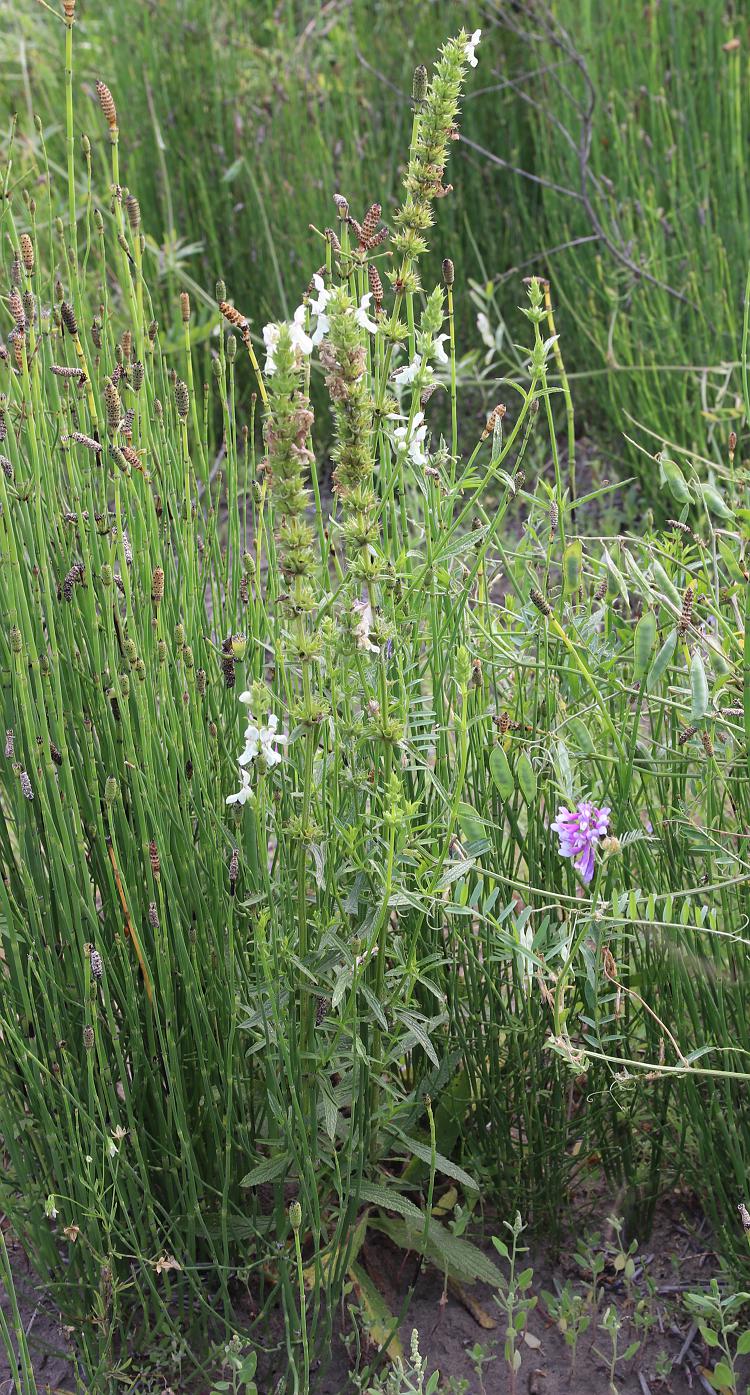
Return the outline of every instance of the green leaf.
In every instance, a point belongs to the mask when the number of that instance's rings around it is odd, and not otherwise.
[[[719,1345],[719,1338],[717,1333],[703,1323],[699,1323],[699,1329],[704,1340],[708,1346],[713,1348]]]
[[[497,789],[502,799],[507,801],[512,798],[515,788],[514,778],[505,752],[500,745],[495,745],[492,750],[489,761],[490,774]]]
[[[267,1159],[250,1171],[241,1181],[240,1185],[244,1187],[254,1187],[283,1176],[287,1173],[290,1163],[289,1155],[285,1154],[277,1157]]]
[[[457,1181],[468,1191],[479,1193],[479,1187],[472,1177],[456,1164],[436,1151],[435,1158],[436,1171]],[[394,1132],[399,1139],[411,1152],[415,1156],[419,1158],[429,1166],[431,1162],[431,1150],[429,1146],[403,1133],[395,1128]]]
[[[750,1353],[750,1330],[747,1330],[740,1335],[737,1344],[737,1355],[744,1355]]]
[[[422,1232],[406,1222],[379,1220],[374,1224],[399,1246],[423,1255],[439,1269],[460,1282],[470,1284],[478,1280],[496,1289],[502,1285],[502,1274],[495,1264],[474,1245],[463,1238],[454,1235],[437,1222],[431,1219],[425,1244]]]
[[[359,1196],[361,1201],[377,1206],[382,1209],[396,1212],[415,1226],[419,1227],[424,1225],[424,1216],[421,1210],[407,1197],[393,1188],[379,1183],[363,1180],[359,1187]]]
[[[709,1379],[714,1388],[720,1391],[734,1392],[735,1388],[735,1379],[732,1370],[726,1362],[721,1361],[717,1364],[712,1373],[709,1374]]]

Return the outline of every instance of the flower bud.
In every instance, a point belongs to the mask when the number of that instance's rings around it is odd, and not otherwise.
[[[300,1229],[302,1221],[302,1210],[299,1201],[294,1201],[290,1204],[288,1214],[291,1227],[296,1233]]]

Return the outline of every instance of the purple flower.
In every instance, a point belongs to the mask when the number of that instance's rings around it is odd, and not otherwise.
[[[608,832],[610,807],[599,808],[589,801],[580,801],[573,812],[562,806],[558,811],[556,820],[551,826],[552,831],[557,833],[560,841],[559,852],[561,857],[571,857],[586,886],[591,882],[594,872],[594,850],[599,839]]]

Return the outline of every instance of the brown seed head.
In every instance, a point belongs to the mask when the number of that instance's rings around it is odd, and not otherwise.
[[[247,319],[242,315],[240,311],[226,301],[220,301],[219,306],[220,312],[229,323],[241,330],[245,330],[248,325]]]
[[[164,572],[161,567],[157,567],[153,570],[152,579],[152,600],[155,605],[159,605],[163,599],[164,591]]]
[[[160,877],[160,858],[156,841],[152,839],[149,844],[149,857],[153,878],[158,881]]]
[[[8,307],[17,328],[23,334],[26,328],[26,316],[24,310],[22,297],[17,287],[13,286],[8,298]]]
[[[682,608],[678,623],[677,629],[679,635],[685,635],[691,624],[694,596],[694,591],[692,587],[688,586],[685,591],[683,597]]]
[[[530,600],[543,616],[548,617],[552,614],[552,608],[549,603],[539,590],[534,588],[530,592]]]
[[[72,338],[78,337],[78,328],[76,315],[72,306],[69,302],[63,301],[60,306],[60,314],[64,327]]]
[[[126,210],[130,226],[133,231],[137,232],[141,224],[141,211],[139,201],[135,195],[129,193],[126,198],[125,203]]]
[[[191,307],[189,294],[184,290],[180,295],[181,314],[183,323],[189,323],[191,316]]]
[[[377,269],[373,264],[368,264],[368,281],[376,309],[380,309],[383,303],[384,295],[382,281]]]
[[[448,287],[452,287],[455,279],[455,271],[453,261],[449,258],[445,258],[442,263],[442,272],[444,284]]]

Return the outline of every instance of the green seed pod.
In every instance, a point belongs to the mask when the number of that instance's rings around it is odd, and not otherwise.
[[[595,752],[595,746],[589,730],[583,721],[577,717],[573,717],[568,720],[567,725],[570,734],[579,750],[586,755],[593,755]]]
[[[578,592],[581,582],[582,556],[582,545],[579,539],[566,546],[563,558],[563,570],[565,591],[566,595],[574,595]]]
[[[111,587],[113,584],[113,570],[111,564],[107,563],[104,563],[101,568],[100,576],[102,585],[107,588]]]
[[[705,483],[700,486],[703,500],[707,508],[718,517],[726,521],[734,521],[734,512],[727,506],[721,493],[715,486],[709,483]]]
[[[651,656],[656,640],[657,633],[656,620],[653,612],[649,611],[642,615],[636,627],[634,634],[634,680],[638,682],[642,681],[648,672]]]
[[[175,627],[174,635],[175,639],[175,644],[177,648],[182,648],[185,643],[185,631],[183,623],[178,623]]]
[[[166,662],[167,656],[167,646],[166,641],[162,638],[160,638],[157,645],[157,658],[159,663],[162,664]]]
[[[691,719],[694,724],[703,719],[708,711],[709,705],[709,695],[707,679],[704,664],[700,651],[696,649],[692,658],[690,670],[691,705]]]
[[[535,801],[537,794],[537,777],[530,760],[526,752],[522,752],[516,764],[516,775],[521,792],[527,804],[531,805]]]
[[[140,682],[144,682],[146,678],[146,667],[145,662],[141,656],[135,661],[134,669],[136,676]]]
[[[657,558],[653,558],[651,565],[652,575],[675,606],[681,609],[683,602],[683,598],[667,574],[664,568]]]
[[[128,673],[122,673],[119,678],[120,690],[123,700],[127,701],[130,694],[130,681]]]
[[[135,642],[131,637],[127,637],[124,642],[123,647],[124,656],[132,666],[135,663],[137,658],[137,648]]]
[[[503,800],[507,801],[512,798],[515,788],[515,781],[505,752],[501,745],[495,745],[492,750],[489,761],[490,774],[497,790]]]
[[[110,776],[106,779],[104,796],[105,802],[110,808],[115,802],[118,795],[118,782],[114,776]]]
[[[185,645],[183,652],[183,659],[186,669],[190,671],[194,669],[194,655],[192,647],[189,645]]]
[[[687,483],[679,466],[669,458],[661,455],[657,457],[660,469],[660,483],[666,486],[675,501],[681,504],[688,504],[692,501]]]
[[[658,652],[648,674],[646,686],[648,692],[654,692],[672,661],[675,652],[677,641],[677,632],[674,628],[668,635]]]

